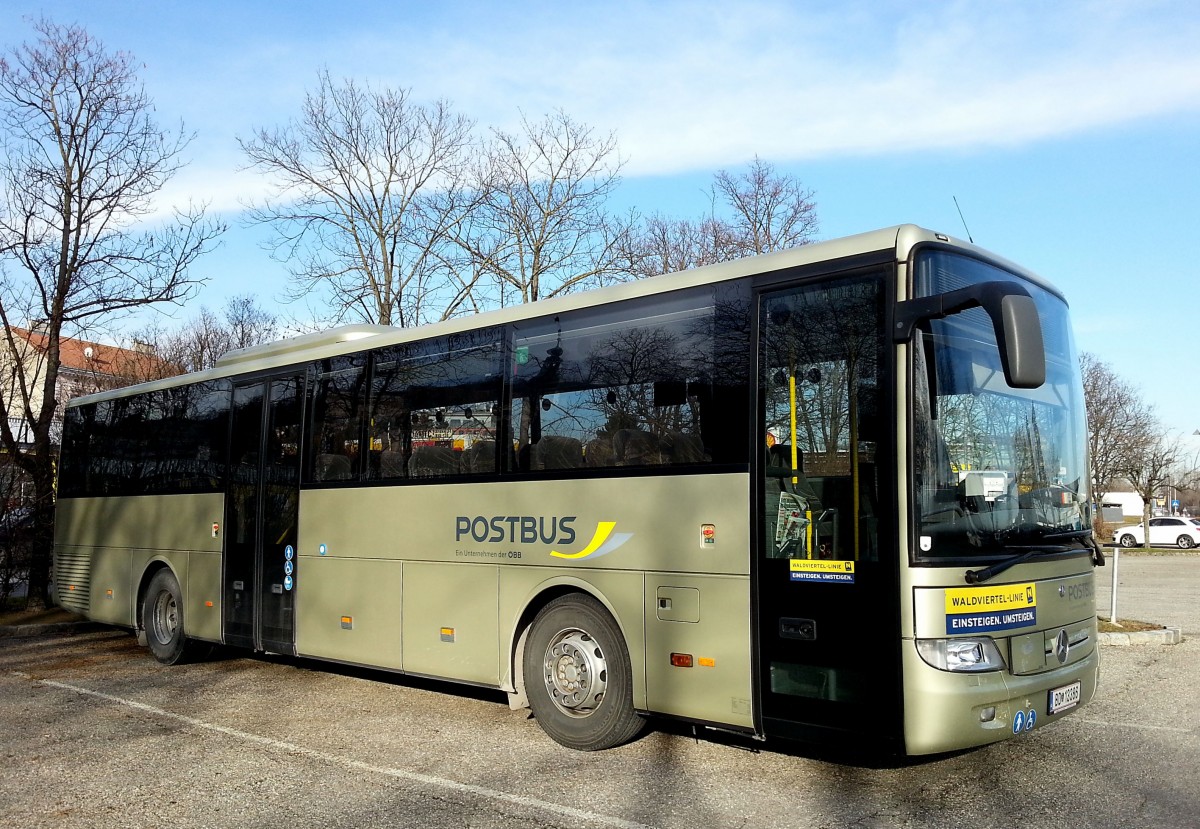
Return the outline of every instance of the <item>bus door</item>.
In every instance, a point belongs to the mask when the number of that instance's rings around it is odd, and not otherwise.
[[[892,516],[887,513],[894,474],[887,401],[891,399],[886,358],[884,271],[876,271],[766,291],[759,295],[758,413],[760,418],[758,470],[759,535],[755,563],[759,723],[767,734],[824,741],[844,735],[850,744],[887,742],[898,733],[900,717],[898,580]]]
[[[230,473],[226,501],[224,563],[223,634],[225,643],[278,653],[295,654],[295,599],[298,577],[296,548],[303,390],[303,377],[293,375],[234,385],[229,460]]]

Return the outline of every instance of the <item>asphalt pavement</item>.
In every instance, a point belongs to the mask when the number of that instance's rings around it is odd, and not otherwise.
[[[1200,702],[1194,686],[1200,671],[1200,555],[1131,555],[1123,551],[1117,569],[1119,616],[1181,627],[1191,635],[1178,645],[1102,646],[1101,684],[1096,699],[1077,712],[1002,744],[906,763],[847,762],[788,745],[763,745],[702,732],[694,738],[686,724],[659,723],[631,745],[588,755],[554,745],[524,711],[511,711],[498,693],[339,668],[309,661],[236,655],[188,666],[162,667],[127,632],[98,626],[0,640],[0,826],[24,829],[204,827],[213,829],[371,827],[535,829],[745,827],[771,826],[775,829],[990,827],[1194,829],[1200,822]],[[1114,561],[1098,571],[1097,610],[1107,617]]]
[[[1024,736],[979,749],[902,763],[849,762],[788,744],[756,744],[661,723],[631,744],[597,754],[570,751],[550,741],[525,712],[509,710],[501,695],[294,660],[242,656],[171,668],[159,665],[125,631],[102,630],[0,641],[0,826],[24,829],[276,829],[462,829],[600,829],[792,828],[1027,829],[1196,829],[1200,814],[1200,698],[1193,690],[1200,666],[1200,637],[1174,645],[1104,647],[1101,689],[1089,706]]]
[[[1095,568],[1096,580],[1096,610],[1101,618],[1108,619],[1111,613],[1113,574],[1117,573],[1116,607],[1118,619],[1130,619],[1180,628],[1184,636],[1200,636],[1200,552],[1158,550],[1151,552],[1108,549],[1106,567]]]

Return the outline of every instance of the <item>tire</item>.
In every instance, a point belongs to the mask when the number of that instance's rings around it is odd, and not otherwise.
[[[532,710],[541,728],[555,741],[569,748],[585,751],[608,749],[632,740],[645,726],[645,720],[635,713],[632,702],[632,676],[629,654],[618,625],[599,601],[584,594],[569,594],[552,600],[538,613],[531,627],[522,665],[526,692]]]
[[[1119,541],[1122,547],[1129,548],[1136,546],[1136,540],[1133,535],[1128,533],[1120,536]]]
[[[197,656],[198,650],[185,636],[185,632],[182,593],[176,578],[169,569],[162,568],[152,578],[145,593],[142,609],[142,622],[149,648],[156,660],[162,664],[171,665],[183,663]]]
[[[1180,535],[1177,540],[1177,546],[1182,549],[1188,549],[1194,546],[1194,541],[1192,537],[1188,535]]]

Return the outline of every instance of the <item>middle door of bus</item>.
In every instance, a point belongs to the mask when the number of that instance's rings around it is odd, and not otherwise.
[[[301,375],[287,375],[234,385],[229,456],[229,479],[226,502],[224,562],[223,635],[225,643],[283,654],[295,653],[295,600],[299,576],[296,549],[304,379]]]
[[[898,589],[892,513],[894,467],[889,408],[891,376],[886,328],[886,267],[773,288],[759,294],[758,410],[759,414],[759,539],[755,562],[760,711],[765,732],[799,739],[867,741],[891,740],[899,726]]]

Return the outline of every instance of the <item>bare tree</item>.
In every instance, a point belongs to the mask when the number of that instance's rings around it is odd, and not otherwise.
[[[729,223],[734,244],[740,248],[740,255],[751,255],[777,251],[811,242],[818,228],[814,194],[793,177],[775,173],[774,166],[756,157],[745,172],[735,175],[723,170],[716,174],[713,187],[713,198],[722,200],[733,212]]]
[[[640,250],[633,257],[639,276],[650,276],[686,270],[736,258],[729,225],[712,217],[695,221],[687,219],[672,219],[658,214],[646,219],[637,242]]]
[[[1179,498],[1182,510],[1185,514],[1193,516],[1200,515],[1200,474],[1186,481],[1182,481],[1177,484],[1179,491]],[[1186,441],[1191,448],[1188,458],[1188,465],[1200,471],[1200,450],[1196,449],[1200,431],[1193,433],[1190,440],[1186,438],[1181,439],[1181,442]]]
[[[1085,352],[1080,355],[1080,364],[1088,422],[1089,450],[1095,497],[1102,501],[1104,495],[1113,490],[1113,486],[1126,476],[1129,468],[1135,468],[1153,444],[1158,428],[1152,407],[1143,402],[1137,389],[1118,375],[1095,355]]]
[[[207,221],[201,208],[191,207],[168,222],[150,221],[156,195],[181,165],[180,154],[190,141],[188,133],[160,129],[154,119],[154,108],[137,78],[132,57],[125,52],[111,52],[79,26],[60,26],[44,19],[33,24],[39,41],[10,49],[0,61],[0,121],[4,126],[0,215],[0,322],[4,325],[6,374],[0,433],[4,447],[32,481],[35,502],[30,592],[35,601],[47,597],[53,510],[53,468],[51,431],[59,406],[56,390],[60,364],[60,338],[149,304],[181,301],[202,281],[189,276],[188,268],[224,228]],[[25,336],[16,325],[36,320],[37,336]],[[31,438],[20,441],[14,423]]]
[[[128,361],[129,373],[125,378],[130,384],[212,368],[220,357],[230,351],[270,342],[278,337],[279,327],[276,316],[259,306],[254,295],[246,294],[229,298],[219,313],[203,305],[195,316],[174,330],[168,330],[156,323],[133,334],[133,352],[148,351],[154,359]]]
[[[621,164],[614,135],[601,136],[560,110],[535,123],[524,117],[518,134],[495,130],[478,174],[481,202],[457,237],[477,272],[497,293],[484,299],[504,305],[532,302],[629,278],[628,255],[632,221],[608,215],[604,203],[618,185]]]
[[[246,348],[271,342],[280,336],[279,321],[276,315],[258,305],[256,297],[250,293],[232,297],[227,300],[223,310],[223,317],[228,337],[224,345],[227,350]],[[205,364],[205,368],[212,366]]]
[[[414,103],[408,90],[362,88],[351,79],[335,85],[327,70],[320,72],[316,91],[306,93],[301,117],[283,127],[257,130],[250,138],[238,139],[251,167],[271,177],[274,195],[251,211],[252,222],[269,224],[276,233],[271,244],[277,257],[291,266],[294,297],[327,292],[335,320],[352,319],[406,327],[449,316],[466,300],[471,286],[451,264],[449,236],[471,204],[472,195],[462,187],[473,123],[453,113],[443,100],[427,106]]]
[[[756,157],[744,172],[735,174],[722,170],[716,174],[709,193],[710,215],[698,220],[674,220],[659,216],[651,217],[642,229],[634,258],[638,274],[645,276],[676,271],[784,249],[812,242],[818,226],[813,193],[793,177],[776,173],[772,165]]]

